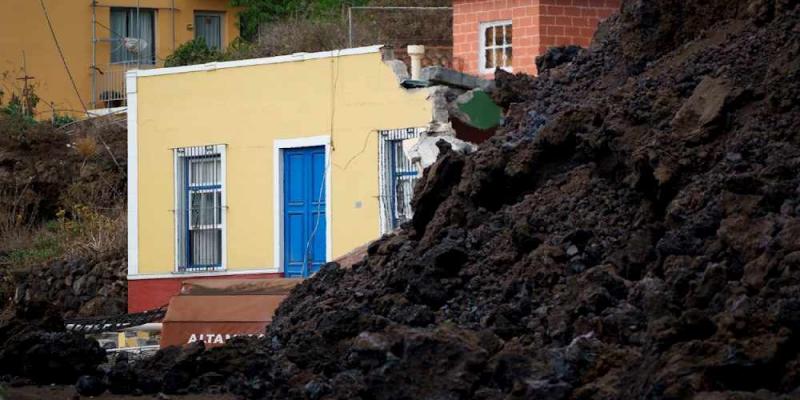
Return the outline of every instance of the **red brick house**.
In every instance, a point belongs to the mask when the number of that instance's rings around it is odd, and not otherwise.
[[[536,73],[535,58],[552,46],[575,44],[585,47],[589,45],[592,36],[599,22],[618,10],[621,0],[453,0],[453,67],[465,73],[485,75],[491,74],[498,67],[514,72]]]

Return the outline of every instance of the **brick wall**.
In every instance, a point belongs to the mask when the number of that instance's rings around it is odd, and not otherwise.
[[[539,53],[543,53],[548,47],[573,44],[588,47],[599,22],[606,18],[619,9],[620,0],[540,0],[540,32],[541,30]]]
[[[620,0],[453,0],[453,67],[458,70],[473,74],[479,74],[480,23],[511,19],[513,32],[513,72],[536,73],[535,58],[552,46],[569,44],[588,45],[598,23],[618,9]]]

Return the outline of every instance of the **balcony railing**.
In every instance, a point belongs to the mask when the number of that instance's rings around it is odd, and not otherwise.
[[[93,89],[92,104],[94,109],[114,108],[127,106],[126,91],[126,74],[129,70],[140,69],[151,69],[156,67],[156,65],[128,63],[116,63],[96,66],[93,75]]]

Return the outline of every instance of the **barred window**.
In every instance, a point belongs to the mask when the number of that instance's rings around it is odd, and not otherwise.
[[[224,146],[201,146],[197,147],[180,148],[175,150],[176,180],[176,262],[178,272],[190,272],[218,270],[223,268],[224,195],[223,156]]]

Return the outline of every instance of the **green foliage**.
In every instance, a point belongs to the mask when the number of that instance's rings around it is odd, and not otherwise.
[[[202,39],[195,39],[181,45],[170,55],[165,60],[165,67],[170,67],[208,63],[206,62],[218,61],[222,59],[222,54],[215,49],[209,48]]]
[[[232,41],[221,57],[222,61],[236,60],[250,58],[254,58],[253,54],[254,46],[251,42],[244,39],[240,37],[238,37]]]
[[[75,122],[76,120],[68,115],[64,114],[64,115],[56,113],[55,113],[52,118],[52,122],[55,127],[61,127]]]
[[[0,265],[5,264],[16,266],[27,266],[46,262],[60,256],[63,252],[58,236],[54,233],[48,233],[35,236],[28,246],[11,250],[8,254],[0,258]]]
[[[165,61],[165,66],[170,67],[200,64],[217,61],[223,61],[250,58],[252,58],[252,44],[240,38],[236,38],[228,47],[225,51],[219,51],[208,47],[202,39],[196,39],[185,43],[177,48],[174,53],[168,56]]]
[[[272,22],[289,17],[320,20],[339,15],[349,6],[357,6],[367,4],[369,0],[231,0],[231,5],[235,7],[241,7],[240,18],[240,28],[242,37],[250,39],[257,37],[258,25],[265,22]]]
[[[32,86],[25,89],[21,95],[17,95],[16,93],[12,93],[11,97],[7,105],[3,106],[0,106],[0,113],[1,113],[15,120],[23,125],[29,125],[37,123],[34,118],[36,105],[38,104],[39,98],[35,93]]]
[[[40,100],[35,91],[35,86],[31,85],[23,89],[19,95],[12,93],[9,102],[4,105],[2,100],[4,92],[0,89],[0,115],[5,119],[4,123],[12,127],[9,131],[14,132],[19,136],[24,136],[29,128],[33,127],[42,122],[35,119],[37,113],[36,108]],[[54,127],[60,127],[75,122],[75,119],[68,115],[55,113],[51,116],[51,122]]]

